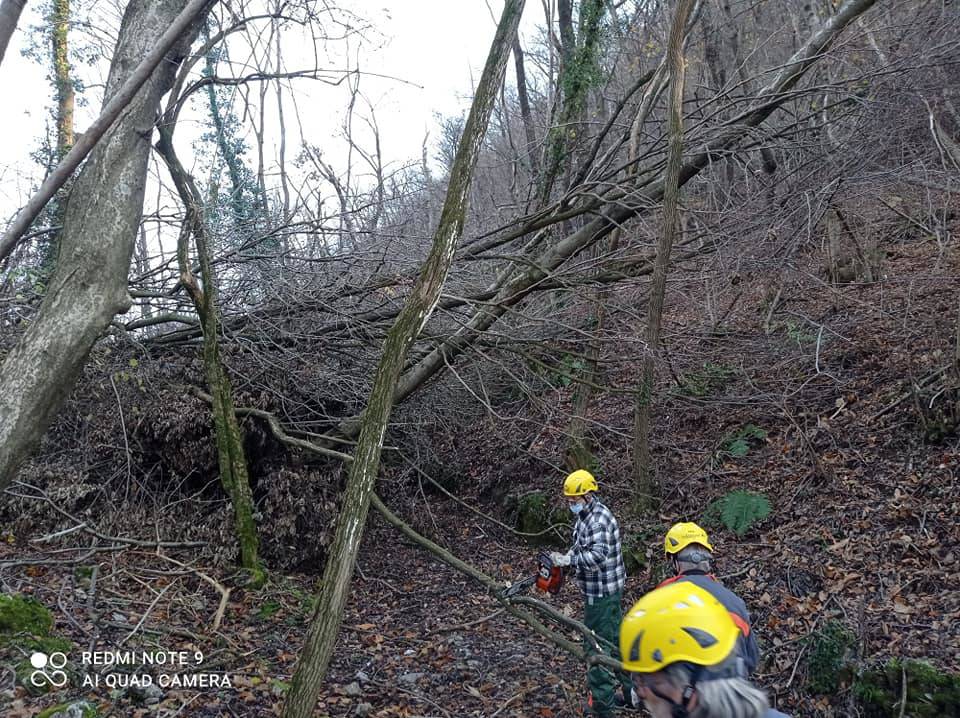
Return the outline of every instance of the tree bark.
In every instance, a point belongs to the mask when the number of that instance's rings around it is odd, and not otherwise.
[[[130,101],[126,111],[92,153],[76,181],[66,211],[60,244],[60,260],[53,274],[37,318],[0,366],[0,490],[9,483],[22,460],[30,452],[69,394],[93,344],[118,312],[126,311],[132,303],[127,293],[127,275],[141,213],[150,147],[150,134],[162,95],[169,90],[176,70],[196,32],[195,27],[157,61],[161,65],[141,83],[142,87]],[[174,25],[188,0],[131,0],[124,15],[105,91],[105,109],[112,107],[155,44],[157,38]]]
[[[834,211],[828,209],[825,219],[825,225],[827,233],[827,255],[828,277],[831,285],[836,286],[841,283],[840,273],[842,260],[841,251],[839,222]]]
[[[646,75],[648,84],[642,96],[631,128],[628,146],[625,176],[628,184],[636,177],[638,168],[637,162],[640,151],[641,131],[656,102],[666,86],[667,78],[666,57],[657,68]],[[573,404],[573,415],[568,433],[567,466],[573,468],[587,467],[583,459],[592,456],[591,447],[584,437],[586,424],[585,417],[580,413],[586,410],[593,389],[588,383],[578,387]],[[602,328],[605,305],[611,288],[602,284],[602,273],[596,272],[597,284],[595,303],[595,323],[598,331]],[[588,362],[589,380],[595,384],[600,350],[600,339],[596,336],[591,342]],[[613,255],[619,247],[622,229],[618,226],[610,235],[607,253]],[[696,23],[696,16],[689,16],[687,22],[690,26],[684,34],[684,49],[692,25]],[[710,56],[709,36],[705,31],[706,57]],[[709,23],[704,12],[705,24]],[[572,466],[579,461],[580,467]]]
[[[10,40],[15,30],[27,0],[3,0],[0,3],[0,62],[1,64]]]
[[[591,469],[594,461],[593,443],[588,435],[588,420],[587,416],[594,389],[594,385],[598,383],[598,365],[600,353],[600,334],[604,323],[606,292],[598,287],[593,290],[594,318],[594,334],[590,340],[582,370],[577,372],[579,381],[575,384],[571,407],[571,414],[568,426],[564,461],[568,470]]]
[[[658,247],[647,305],[646,351],[644,355],[635,408],[633,462],[636,508],[641,511],[650,510],[657,494],[655,479],[651,464],[649,438],[656,352],[659,348],[666,279],[677,226],[683,139],[683,99],[685,75],[685,62],[683,48],[685,28],[695,0],[678,0],[671,25],[667,51],[667,62],[670,90],[670,99],[668,107],[668,156],[665,174],[663,212],[663,230]]]
[[[53,82],[57,103],[56,116],[57,143],[55,161],[60,163],[74,144],[74,110],[75,96],[68,54],[68,37],[70,18],[70,0],[54,0],[51,15],[51,59]],[[67,198],[69,193],[70,183],[66,182],[57,193],[49,208],[49,226],[62,227]],[[59,231],[52,231],[46,237],[42,246],[42,266],[45,274],[51,272],[55,264],[59,246]]]
[[[261,587],[266,577],[258,557],[258,538],[247,462],[243,446],[243,435],[235,412],[232,385],[221,355],[217,336],[219,331],[219,307],[217,301],[217,280],[210,258],[207,227],[204,220],[200,193],[193,179],[185,170],[176,154],[172,140],[174,125],[161,123],[157,148],[168,168],[186,211],[179,239],[177,255],[181,281],[191,298],[200,319],[203,333],[203,363],[210,391],[221,483],[230,499],[234,513],[235,530],[240,548],[240,565],[250,573],[250,586]],[[189,257],[189,240],[192,235],[195,241],[203,286],[202,290],[192,272]]]
[[[54,0],[51,20],[52,56],[54,75],[54,84],[57,96],[57,161],[61,160],[73,146],[74,138],[74,103],[75,99],[73,83],[68,55],[68,34],[70,18],[70,0]]]
[[[285,718],[307,718],[311,716],[332,655],[376,478],[386,428],[393,405],[398,379],[410,348],[436,306],[464,226],[467,199],[474,169],[503,77],[525,0],[507,0],[457,151],[443,208],[430,253],[402,310],[387,335],[366,408],[360,422],[359,437],[348,478],[336,531],[323,577],[319,599],[294,676],[283,714]]]
[[[527,143],[526,152],[534,183],[539,174],[539,165],[536,147],[536,135],[534,127],[527,89],[523,52],[518,35],[514,40],[513,46],[518,100]]]

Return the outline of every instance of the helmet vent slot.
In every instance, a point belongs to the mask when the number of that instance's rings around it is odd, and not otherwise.
[[[718,643],[717,639],[712,635],[704,630],[692,627],[683,627],[683,631],[689,635],[698,643],[700,647],[706,649]]]

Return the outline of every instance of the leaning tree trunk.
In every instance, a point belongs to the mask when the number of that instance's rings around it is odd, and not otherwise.
[[[635,505],[640,511],[651,509],[657,493],[651,463],[649,439],[655,356],[659,346],[666,279],[673,243],[677,229],[680,172],[682,163],[683,120],[682,111],[685,71],[683,39],[688,17],[696,0],[678,0],[671,26],[667,52],[667,64],[671,91],[668,112],[668,155],[664,188],[664,226],[658,247],[648,299],[647,342],[635,406],[633,461],[635,490]]]
[[[366,408],[362,417],[358,442],[348,478],[336,531],[322,581],[319,599],[294,676],[284,711],[285,718],[306,718],[311,715],[333,652],[377,473],[385,433],[393,405],[398,380],[409,350],[437,303],[463,229],[468,195],[474,169],[503,76],[525,0],[507,0],[457,151],[443,208],[430,253],[402,310],[387,335]]]
[[[0,3],[0,62],[1,64],[10,40],[15,30],[27,0],[3,0]]]
[[[90,349],[118,312],[126,311],[132,304],[127,292],[127,273],[141,215],[150,146],[150,132],[163,94],[168,90],[196,32],[195,24],[166,54],[165,59],[140,88],[122,115],[91,153],[75,183],[67,206],[60,244],[60,260],[52,276],[37,319],[5,359],[0,372],[0,490],[8,484],[21,461],[32,450],[73,387]],[[131,0],[124,14],[106,88],[105,107],[186,6],[188,0]]]
[[[157,67],[170,61],[175,56],[178,62],[182,60],[179,45],[185,35],[196,36],[195,21],[205,15],[216,0],[190,0],[183,4],[177,0],[175,6],[183,6],[183,10],[164,26],[164,31],[147,53],[142,53],[138,64],[127,72],[130,63],[122,64],[117,71],[124,74],[125,78],[122,84],[108,89],[113,93],[105,95],[109,100],[104,102],[100,114],[76,140],[75,144],[57,166],[52,169],[41,184],[0,237],[0,260],[6,258],[21,240],[24,234],[57,191],[72,177],[73,173],[114,126],[120,116],[136,98],[146,83],[152,78]],[[127,7],[128,14],[135,5],[140,5],[139,0],[132,0]],[[154,11],[166,13],[161,5]]]
[[[157,149],[166,163],[186,211],[178,243],[177,255],[181,282],[190,296],[200,319],[203,335],[203,364],[210,391],[221,483],[230,499],[234,511],[235,529],[240,549],[240,563],[250,574],[250,586],[261,587],[266,577],[258,557],[258,537],[247,462],[243,445],[243,436],[235,413],[232,384],[221,357],[218,339],[219,327],[219,307],[217,301],[217,280],[210,258],[207,227],[204,220],[199,192],[193,179],[185,170],[175,152],[172,140],[174,125],[162,121]],[[191,236],[195,239],[203,288],[198,283],[191,269],[189,257],[189,242]]]

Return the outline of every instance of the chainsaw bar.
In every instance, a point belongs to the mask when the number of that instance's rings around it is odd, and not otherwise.
[[[504,598],[510,598],[529,589],[537,580],[537,576],[531,576],[513,583],[501,592],[501,596]]]

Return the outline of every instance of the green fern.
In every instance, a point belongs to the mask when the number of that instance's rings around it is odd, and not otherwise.
[[[726,452],[731,456],[735,458],[742,458],[749,452],[749,442],[744,438],[737,438],[730,441],[726,446]]]
[[[743,458],[749,451],[751,447],[751,442],[761,442],[767,437],[767,431],[749,422],[734,433],[730,434],[722,441],[720,450],[718,456],[726,455],[735,458]]]
[[[706,523],[714,523],[717,519],[728,529],[740,537],[747,533],[755,524],[769,516],[771,512],[771,504],[765,495],[741,490],[737,490],[729,493],[709,505],[705,513]]]

